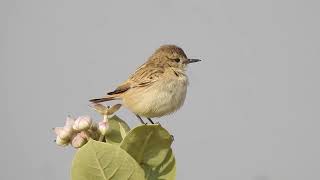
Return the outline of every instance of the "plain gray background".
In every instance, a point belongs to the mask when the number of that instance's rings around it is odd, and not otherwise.
[[[89,0],[27,0],[0,0],[0,64],[1,86],[0,101],[1,121],[0,180],[16,180],[20,179],[43,180],[69,179],[69,169],[75,151],[71,148],[58,147],[53,143],[54,135],[50,128],[62,125],[67,114],[75,116],[88,114],[94,117],[99,118],[88,106],[88,99],[100,96],[113,89],[150,56],[156,48],[163,44],[176,44],[182,47],[190,58],[202,58],[202,62],[191,66],[188,70],[190,81],[187,99],[183,108],[174,115],[161,118],[161,123],[176,137],[173,146],[177,161],[177,179],[182,180],[209,179],[218,180],[315,180],[320,179],[320,130],[320,95],[319,76],[320,40],[319,1],[275,0],[262,1],[250,0],[209,0],[205,1],[163,0],[151,1]],[[123,108],[118,114],[132,125],[138,124],[136,118]]]

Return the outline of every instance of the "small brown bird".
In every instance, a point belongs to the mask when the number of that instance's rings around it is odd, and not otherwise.
[[[122,100],[123,104],[137,116],[141,123],[145,124],[140,116],[145,117],[153,124],[152,117],[160,117],[174,112],[180,108],[183,104],[186,96],[188,82],[188,78],[186,74],[186,68],[188,64],[200,61],[199,59],[188,59],[185,53],[180,47],[173,45],[163,45],[154,52],[151,57],[130,76],[128,80],[118,86],[114,91],[107,93],[107,96],[97,99],[91,99],[90,102],[97,103],[113,100]]]

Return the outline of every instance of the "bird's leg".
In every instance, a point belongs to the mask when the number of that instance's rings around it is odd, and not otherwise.
[[[147,123],[144,122],[140,116],[136,114],[137,117],[142,124],[146,125]]]
[[[149,123],[154,124],[154,122],[150,119],[152,118],[146,118],[151,122]]]

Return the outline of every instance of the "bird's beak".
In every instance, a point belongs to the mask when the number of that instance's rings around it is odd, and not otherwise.
[[[200,59],[188,59],[187,62],[187,64],[193,63],[201,61]]]

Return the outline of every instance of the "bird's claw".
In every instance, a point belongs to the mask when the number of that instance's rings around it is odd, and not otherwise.
[[[171,135],[170,136],[172,140],[173,141],[174,141],[174,137],[175,136]]]

